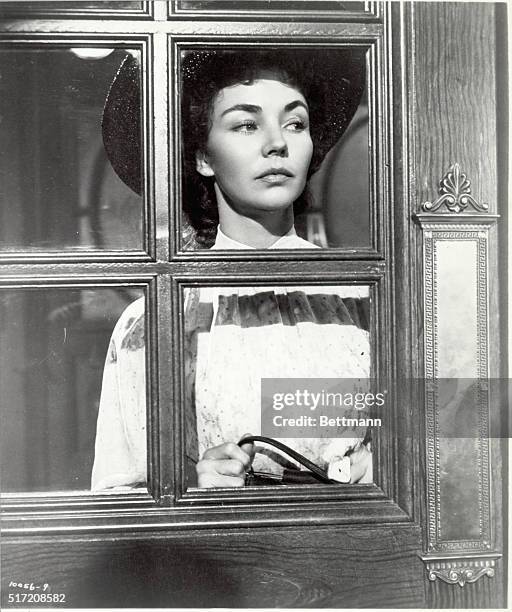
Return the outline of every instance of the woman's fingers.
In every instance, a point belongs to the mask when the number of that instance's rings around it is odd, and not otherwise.
[[[252,459],[250,455],[239,447],[237,444],[231,442],[227,443],[224,443],[218,446],[208,449],[203,455],[203,459],[234,459],[239,461],[243,465],[244,469],[249,467],[252,463]],[[247,447],[251,445],[243,445]]]
[[[245,469],[242,463],[236,459],[204,459],[197,463],[197,474],[203,474],[208,473],[222,475],[240,477],[245,475]]]
[[[361,444],[359,448],[350,454],[350,476],[351,474],[350,483],[365,482],[372,482],[364,478],[366,474],[370,471],[372,464],[372,453],[367,449],[365,445]]]
[[[256,450],[255,449],[255,445],[252,441],[251,443],[247,443],[243,444],[240,448],[250,457],[251,463],[251,465],[254,458]],[[247,437],[251,437],[253,435],[250,433],[245,433],[241,438],[241,440]]]
[[[245,484],[245,477],[237,477],[222,475],[215,473],[198,474],[198,488],[213,488],[236,487],[243,487]]]
[[[250,443],[243,446],[243,449],[234,443],[222,443],[224,444],[208,449],[196,466],[196,470],[198,477],[198,486],[202,488],[225,487],[242,487],[245,483],[245,472],[251,465],[254,454],[254,445]]]
[[[228,459],[222,458],[218,459],[212,458],[203,458],[196,466],[198,478],[198,488],[225,487],[240,487],[244,486],[245,480],[245,468],[242,462],[237,459]]]

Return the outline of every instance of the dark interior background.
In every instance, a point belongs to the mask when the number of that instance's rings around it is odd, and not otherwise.
[[[90,478],[94,456],[94,444],[104,362],[110,336],[119,316],[127,305],[143,294],[135,288],[75,289],[33,289],[3,289],[0,293],[0,376],[2,425],[0,429],[0,458],[2,490],[6,492],[72,490],[86,490],[90,488]]]

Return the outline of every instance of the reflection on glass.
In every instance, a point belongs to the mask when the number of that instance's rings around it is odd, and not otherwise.
[[[368,286],[230,287],[191,288],[185,290],[184,301],[185,319],[186,451],[191,467],[199,460],[195,469],[189,469],[189,485],[202,487],[243,486],[248,463],[236,466],[232,460],[242,460],[238,448],[232,448],[244,435],[276,434],[265,420],[262,411],[262,380],[272,378],[293,378],[298,391],[314,390],[309,379],[351,379],[349,392],[357,393],[368,388],[370,373],[369,312]],[[333,469],[347,456],[351,456],[351,482],[372,482],[371,450],[367,427],[358,422],[328,430],[316,422],[305,423],[309,426],[296,435],[293,424],[286,434],[276,437],[325,470]],[[297,464],[275,449],[253,448],[246,446],[248,455],[258,449],[251,466],[254,470],[269,477],[281,476],[284,469],[294,469]],[[292,407],[293,417],[318,415],[303,399]],[[335,414],[350,416],[344,403]]]
[[[113,249],[142,250],[142,198],[129,189],[118,177],[107,160],[102,139],[102,114],[109,89],[123,59],[129,55],[140,56],[139,52],[109,49],[82,49],[3,49],[0,54],[0,138],[2,142],[0,162],[0,249],[5,251],[22,250],[46,250]]]
[[[314,12],[323,11],[365,11],[365,3],[352,1],[346,2],[338,0],[245,0],[243,3],[238,0],[178,0],[179,9],[187,10],[230,11],[240,11],[240,9],[247,11],[253,11],[258,10],[267,11],[310,11]]]
[[[288,48],[184,51],[181,57],[182,88],[183,194],[183,243],[185,249],[214,248],[232,249],[249,248],[308,248],[323,247],[356,248],[370,246],[369,147],[369,121],[366,86],[366,50],[361,48],[325,48],[303,49]],[[290,232],[303,239],[289,244]]]
[[[311,178],[309,185],[309,207],[296,221],[296,226],[301,236],[320,247],[343,248],[358,248],[371,246],[370,222],[369,151],[369,118],[366,91],[348,128],[339,141],[327,155],[319,169]]]
[[[110,0],[93,1],[81,0],[79,1],[60,1],[56,2],[50,1],[12,2],[4,3],[4,7],[0,7],[0,16],[5,7],[11,12],[23,12],[25,15],[29,11],[43,14],[48,13],[71,11],[75,11],[79,13],[89,10],[98,11],[133,11],[142,9],[142,2],[135,0]]]
[[[109,346],[109,339],[119,316],[127,306],[143,294],[138,288],[87,289],[2,289],[0,293],[0,314],[2,333],[0,348],[0,386],[2,390],[0,402],[0,455],[2,490],[6,492],[24,492],[90,489],[97,421],[105,360]],[[137,328],[143,340],[144,320]]]

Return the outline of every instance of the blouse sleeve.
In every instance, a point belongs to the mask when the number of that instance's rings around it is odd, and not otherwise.
[[[104,368],[97,424],[94,465],[92,471],[91,488],[95,491],[116,487],[131,488],[146,482],[146,450],[144,352],[143,339],[139,339],[143,331],[143,303],[138,300],[127,308],[117,323],[111,338]]]

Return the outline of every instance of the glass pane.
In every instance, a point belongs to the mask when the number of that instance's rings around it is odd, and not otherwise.
[[[100,48],[32,49],[4,49],[0,51],[0,138],[3,144],[0,155],[0,249],[8,251],[21,250],[35,251],[101,249],[143,250],[143,210],[142,197],[129,188],[114,171],[105,152],[102,130],[103,111],[112,82],[122,62],[127,58],[140,64],[140,52]],[[137,155],[137,180],[140,186],[140,155]],[[132,116],[135,123],[139,121],[140,111],[138,107]],[[134,138],[135,146],[139,146],[140,126]]]
[[[115,402],[113,393],[118,368],[139,368],[140,380],[144,381],[144,322],[142,290],[138,288],[46,289],[1,289],[0,294],[0,316],[2,332],[0,347],[0,384],[2,391],[0,402],[0,455],[2,492],[23,492],[73,490],[90,490],[98,422],[98,437],[96,453],[95,480],[104,488],[119,485],[135,485],[146,480],[144,384],[132,404]],[[127,441],[122,439],[123,431],[116,426],[120,409],[130,411],[132,428],[141,430],[140,448],[131,444],[138,461],[130,460]],[[124,333],[130,340],[120,360],[116,359],[116,343],[129,323],[130,334]],[[135,401],[141,405],[139,422],[136,417]],[[124,314],[109,344],[114,327],[124,310]],[[116,445],[118,453],[110,452],[109,444]],[[103,417],[99,421],[100,396]],[[111,477],[117,473],[117,482]]]
[[[188,10],[229,11],[301,11],[310,11],[314,12],[323,11],[365,11],[365,2],[330,0],[245,0],[241,3],[240,0],[178,0],[179,9]]]
[[[369,126],[369,116],[367,94],[365,90],[357,109],[346,131],[326,156],[319,169],[312,177],[309,184],[310,204],[306,212],[296,218],[296,225],[299,235],[320,247],[345,248],[358,248],[371,246],[370,221]]]
[[[284,47],[260,49],[183,51],[181,57],[183,181],[183,244],[185,249],[303,248],[328,247],[353,249],[370,247],[369,111],[366,72],[366,50],[361,48],[325,48],[305,49]],[[288,234],[294,227],[301,240],[289,240]]]
[[[187,288],[184,292],[185,329],[185,417],[186,449],[189,485],[201,487],[244,486],[244,475],[231,460],[241,458],[230,443],[237,443],[247,434],[269,436],[284,443],[327,472],[341,466],[351,475],[353,482],[372,482],[370,421],[361,422],[362,415],[370,416],[372,404],[367,396],[372,390],[370,378],[369,288],[365,286],[299,286],[243,287],[216,287]],[[293,476],[298,463],[278,450],[256,441],[256,450],[247,445],[247,452],[257,450],[251,468],[271,479]],[[284,405],[268,404],[267,397],[282,398],[293,391],[295,401]],[[343,404],[329,404],[328,391],[344,394]],[[290,418],[302,417],[302,421],[285,421]],[[344,417],[352,421],[336,421],[336,417]],[[321,417],[335,420],[323,422]]]
[[[78,13],[82,13],[89,10],[96,11],[136,11],[142,9],[142,2],[134,0],[115,0],[111,1],[107,0],[95,1],[79,0],[81,1],[61,1],[57,2],[51,1],[0,2],[0,17],[3,11],[11,13],[14,12],[27,15],[26,14],[33,12],[41,14],[47,13],[48,14],[60,13],[68,11],[74,11]]]

